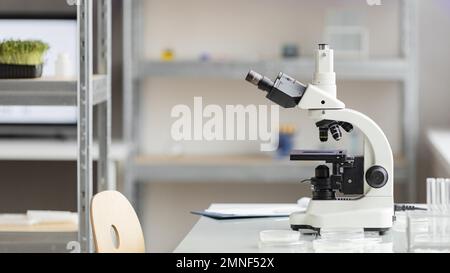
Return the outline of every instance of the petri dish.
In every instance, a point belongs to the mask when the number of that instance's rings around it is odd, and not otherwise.
[[[310,249],[309,242],[301,239],[301,235],[299,231],[285,230],[268,230],[260,232],[259,247],[259,251],[262,253],[302,253],[306,252]]]
[[[300,240],[300,233],[296,231],[286,230],[266,230],[260,232],[260,241],[264,243],[291,243],[296,242]]]
[[[385,252],[386,250],[382,245],[382,238],[377,234],[369,232],[365,233],[363,228],[329,228],[321,230],[319,239],[313,241],[313,248],[315,252],[322,253],[351,253],[374,252]]]
[[[364,229],[362,228],[322,228],[320,232],[320,238],[323,239],[363,239],[365,238],[364,233]]]

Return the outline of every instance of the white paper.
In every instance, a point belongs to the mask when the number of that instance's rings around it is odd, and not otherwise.
[[[31,220],[24,214],[0,214],[0,225],[6,225],[21,226],[25,226],[32,225],[33,224]]]
[[[306,211],[306,207],[300,206],[297,204],[214,204],[208,209],[204,212],[210,213],[214,213],[230,215],[239,216],[280,216],[289,215],[294,212],[299,212]]]
[[[27,214],[0,214],[0,225],[9,226],[7,225],[16,226],[28,226],[40,224],[78,224],[78,214],[76,213],[60,211],[27,211]]]
[[[77,213],[68,212],[64,211],[35,211],[29,210],[31,211],[27,211],[27,216],[33,223],[44,224],[70,223],[77,224],[78,222],[78,218]]]

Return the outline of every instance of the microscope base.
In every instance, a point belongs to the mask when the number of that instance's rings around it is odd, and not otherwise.
[[[290,215],[290,224],[292,229],[301,231],[305,233],[318,232],[323,228],[363,228],[368,231],[377,231],[384,232],[390,229],[392,226],[394,214],[393,207],[393,199],[388,197],[367,197],[357,200],[332,200],[326,201],[312,200],[306,212],[297,212]]]

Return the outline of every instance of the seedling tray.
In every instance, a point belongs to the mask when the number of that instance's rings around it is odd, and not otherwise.
[[[42,76],[43,69],[43,65],[42,64],[38,65],[26,65],[4,64],[0,64],[0,79],[15,79],[34,78],[38,78]]]

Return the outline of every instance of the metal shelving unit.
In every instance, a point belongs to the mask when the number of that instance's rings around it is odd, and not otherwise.
[[[47,78],[24,80],[0,80],[0,105],[73,105],[78,107],[77,166],[79,226],[76,236],[82,252],[93,252],[90,224],[89,207],[93,192],[93,132],[94,106],[97,107],[97,112],[98,156],[98,173],[97,182],[99,190],[107,189],[109,157],[111,138],[111,16],[111,0],[100,0],[96,1],[84,0],[78,0],[77,7],[79,62],[78,79],[67,79]],[[94,1],[98,6],[97,23],[98,27],[97,32],[97,60],[96,75],[94,75],[93,55],[93,5]],[[53,235],[59,235],[56,231]],[[27,236],[25,233],[20,236]]]
[[[78,6],[78,16],[80,40],[79,45],[79,73],[77,98],[78,104],[78,158],[77,162],[78,176],[78,200],[79,228],[78,239],[82,252],[92,252],[93,248],[89,211],[90,204],[93,194],[93,159],[92,155],[93,147],[93,107],[95,103],[95,87],[93,77],[94,72],[93,63],[93,1],[87,0],[81,0]],[[107,188],[110,143],[111,145],[111,78],[112,26],[112,9],[111,0],[98,0],[97,28],[97,73],[106,75],[106,99],[97,105],[97,129],[99,144],[99,155],[97,175],[97,182],[99,191]]]
[[[274,75],[281,71],[297,77],[310,78],[314,65],[312,59],[288,60],[271,60],[255,62],[249,61],[210,62],[190,61],[182,61],[164,62],[148,60],[142,60],[142,29],[143,12],[141,0],[124,0],[124,57],[128,61],[124,69],[124,130],[125,140],[131,147],[129,162],[125,170],[125,191],[129,198],[133,200],[137,197],[135,187],[141,182],[155,180],[197,181],[204,179],[210,181],[225,180],[225,178],[234,179],[230,173],[244,172],[249,179],[268,181],[273,177],[272,173],[285,174],[284,180],[299,178],[298,174],[302,172],[302,168],[287,164],[269,163],[263,160],[259,164],[270,169],[270,172],[255,172],[248,164],[227,164],[219,163],[211,167],[210,161],[221,162],[221,157],[205,159],[200,164],[188,164],[193,158],[188,158],[179,163],[176,158],[166,159],[142,156],[139,152],[139,121],[140,117],[139,108],[139,92],[143,79],[150,77],[166,77],[240,79],[245,75],[250,67],[264,74]],[[408,184],[408,197],[413,202],[416,195],[416,157],[418,133],[418,125],[417,56],[416,28],[417,18],[417,0],[400,0],[400,13],[401,53],[399,57],[394,59],[340,60],[335,61],[335,69],[339,76],[339,80],[392,81],[401,83],[403,91],[403,118],[402,131],[403,135],[402,160],[396,160],[396,177]],[[236,160],[245,160],[245,156]],[[219,171],[224,177],[217,175]]]
[[[43,139],[0,139],[0,160],[11,161],[76,161],[78,152],[78,144],[75,139],[65,140]],[[112,164],[113,166],[123,162],[127,154],[127,147],[121,142],[112,142],[110,148],[109,157],[110,161],[113,161],[117,164]],[[95,161],[99,158],[99,146],[97,142],[94,142],[92,154]],[[115,188],[114,184],[109,188]],[[53,151],[50,153],[47,151]]]

